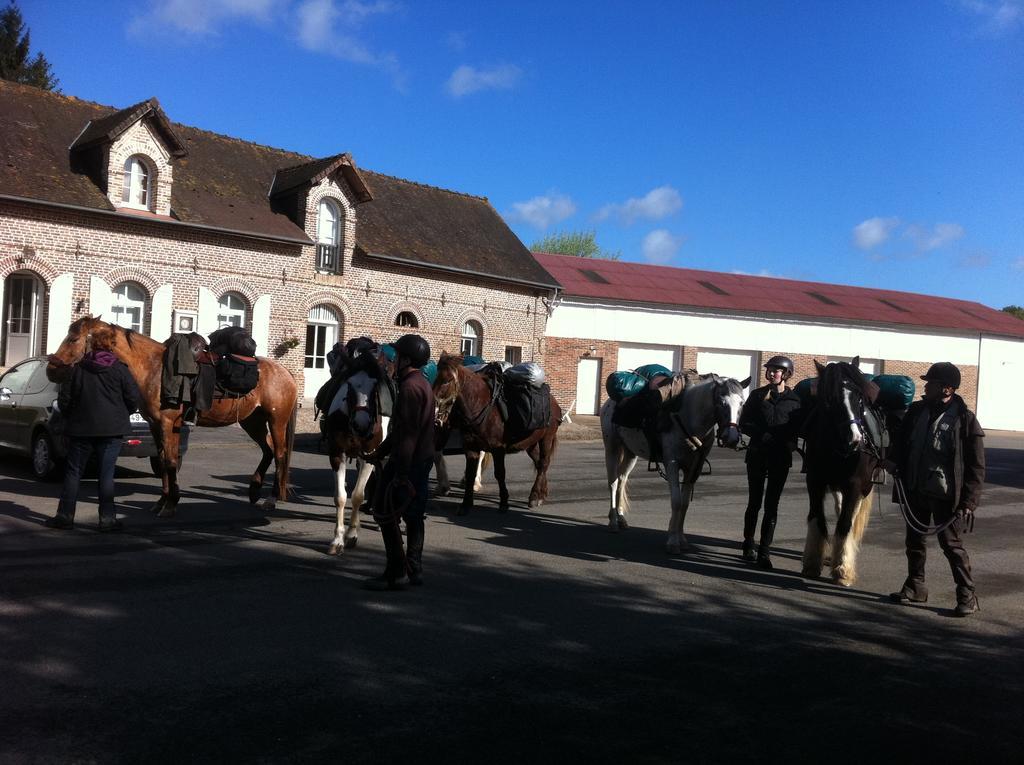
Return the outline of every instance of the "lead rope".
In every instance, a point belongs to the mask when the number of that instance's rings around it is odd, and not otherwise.
[[[917,533],[925,536],[936,535],[950,526],[956,521],[956,514],[944,523],[932,526],[922,521],[914,515],[910,507],[902,481],[898,475],[894,475],[894,485],[896,490],[897,504],[908,527]]]

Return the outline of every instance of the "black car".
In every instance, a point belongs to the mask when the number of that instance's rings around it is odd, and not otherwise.
[[[62,464],[66,454],[62,424],[57,405],[59,387],[45,376],[47,356],[36,356],[25,360],[6,371],[0,379],[0,448],[30,457],[33,474],[41,481],[58,477],[62,471]],[[124,438],[120,458],[148,458],[154,474],[159,475],[158,453],[149,425],[137,411],[131,415],[132,431]],[[188,447],[189,426],[185,426],[181,435],[180,456],[184,457]]]

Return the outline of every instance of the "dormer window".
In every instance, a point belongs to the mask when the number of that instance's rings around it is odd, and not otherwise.
[[[122,201],[126,206],[142,209],[148,209],[150,194],[150,173],[145,163],[137,156],[132,156],[127,159],[124,166]]]
[[[335,273],[340,271],[339,245],[340,233],[340,217],[338,208],[333,201],[324,199],[319,203],[317,223],[317,235],[316,266],[317,270]]]

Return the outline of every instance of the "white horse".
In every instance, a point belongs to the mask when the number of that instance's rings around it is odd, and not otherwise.
[[[363,504],[366,486],[375,466],[362,456],[375,450],[385,438],[390,418],[381,416],[376,409],[376,389],[383,371],[378,368],[370,355],[362,355],[359,371],[352,374],[340,388],[328,410],[327,421],[327,436],[330,463],[334,476],[334,499],[336,510],[335,534],[328,551],[331,555],[341,554],[345,548],[357,546],[361,520],[360,508]],[[347,460],[355,457],[357,476],[353,490],[351,518],[347,528],[345,522]]]
[[[683,527],[694,487],[713,442],[716,430],[719,445],[735,449],[740,439],[738,423],[750,378],[743,381],[706,374],[691,380],[683,391],[663,404],[670,427],[659,432],[662,460],[670,491],[671,511],[666,548],[671,555],[683,552],[688,547]],[[651,459],[651,451],[647,436],[642,429],[621,427],[612,422],[617,403],[610,399],[601,407],[600,417],[605,451],[607,476],[610,495],[609,529],[614,532],[628,528],[628,509],[627,480],[639,457]]]

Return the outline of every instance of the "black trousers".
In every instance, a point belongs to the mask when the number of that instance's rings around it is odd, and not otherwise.
[[[777,520],[779,501],[791,467],[787,461],[767,459],[751,454],[746,464],[748,483],[748,503],[744,517],[744,542],[752,542],[756,531],[758,515],[763,503],[764,511],[761,528],[760,545],[767,547],[771,545]]]
[[[969,557],[961,538],[961,521],[955,520],[936,535],[940,546],[950,566],[956,588],[958,601],[968,601],[975,592]],[[908,570],[907,587],[916,593],[925,594],[926,537],[907,526],[905,539]],[[929,497],[912,492],[907,499],[915,517],[923,524],[944,524],[954,517],[954,508],[949,501]]]
[[[391,463],[384,467],[374,498],[373,513],[375,521],[379,524],[385,547],[387,561],[385,574],[389,579],[398,580],[409,574],[421,573],[425,533],[425,518],[428,496],[428,479],[433,463],[432,458],[412,466],[408,476],[413,492],[411,499],[406,492],[407,485],[397,485],[391,502],[399,507],[399,511],[395,512],[396,507],[389,507],[385,497],[388,487],[395,481],[395,471]],[[406,544],[403,550],[400,521],[406,522]]]

